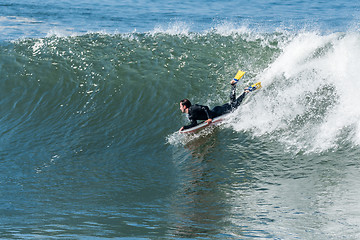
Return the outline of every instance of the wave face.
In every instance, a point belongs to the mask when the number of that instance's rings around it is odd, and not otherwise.
[[[145,236],[153,238],[167,237],[210,238],[305,238],[321,239],[325,236],[334,236],[334,228],[356,238],[359,233],[352,230],[357,217],[345,206],[353,206],[358,191],[355,172],[350,170],[360,152],[360,94],[359,64],[360,52],[360,36],[358,32],[331,33],[327,34],[310,31],[262,33],[245,28],[219,27],[200,33],[194,33],[183,27],[175,26],[146,33],[112,34],[90,33],[77,36],[52,36],[4,42],[0,44],[0,149],[1,171],[10,173],[1,177],[0,181],[6,184],[0,189],[7,194],[1,198],[7,218],[3,221],[2,234],[8,238],[46,236],[78,238],[82,236],[111,237]],[[214,106],[228,102],[229,82],[240,68],[247,72],[238,89],[261,80],[264,87],[255,94],[220,127],[187,138],[175,132],[188,121],[180,112],[178,104],[181,99],[190,98],[192,102]],[[339,210],[342,206],[344,224],[335,225]],[[285,224],[295,217],[299,223],[292,227]],[[344,197],[341,189],[346,189],[349,194]],[[305,233],[299,225],[310,230]],[[328,197],[334,202],[328,204]],[[348,184],[342,182],[344,176]]]

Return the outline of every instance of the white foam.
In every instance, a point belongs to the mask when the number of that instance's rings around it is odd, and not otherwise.
[[[252,131],[255,136],[268,136],[285,144],[288,148],[306,151],[324,151],[339,147],[341,139],[347,139],[354,145],[360,145],[360,109],[359,105],[360,99],[360,78],[358,74],[360,53],[360,35],[356,33],[341,33],[324,35],[314,32],[303,32],[283,42],[282,52],[257,79],[263,81],[263,89],[251,99],[249,104],[244,106],[237,111],[232,126],[236,131]]]
[[[245,34],[250,33],[252,32],[247,25],[238,25],[233,22],[226,21],[222,21],[222,22],[215,25],[212,29],[214,32],[220,35],[225,36],[230,36],[236,34]]]
[[[164,33],[170,35],[189,35],[190,27],[191,26],[187,23],[182,21],[176,21],[171,23],[170,23],[165,26],[159,25],[154,28],[154,30],[150,31],[150,34],[155,35],[153,34]]]
[[[333,51],[329,52],[324,58],[322,62],[323,67],[328,66],[328,81],[335,85],[338,95],[338,103],[335,108],[331,110],[324,120],[323,124],[320,126],[319,133],[316,138],[316,147],[318,147],[322,150],[334,145],[339,135],[345,128],[350,127],[354,134],[351,138],[352,142],[358,145],[360,144],[360,105],[359,107],[360,99],[360,78],[358,72],[360,68],[360,64],[359,60],[360,56],[360,35],[355,33],[348,34],[342,38],[335,41]]]
[[[56,27],[54,28],[48,29],[47,32],[46,37],[51,37],[53,36],[61,38],[66,37],[73,37],[81,35],[80,33],[75,33],[73,29],[69,29],[65,28]]]

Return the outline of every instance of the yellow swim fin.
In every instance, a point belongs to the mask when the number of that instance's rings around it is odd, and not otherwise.
[[[240,70],[239,70],[234,78],[235,81],[237,82],[238,81],[244,76],[245,72]]]
[[[253,90],[257,89],[260,89],[262,87],[261,82],[258,82],[250,86],[253,88],[256,88]]]
[[[262,86],[261,87],[261,82],[258,82],[254,84],[249,87],[248,87],[243,90],[247,90],[251,92],[261,88]]]

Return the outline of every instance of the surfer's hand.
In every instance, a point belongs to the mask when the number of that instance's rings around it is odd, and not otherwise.
[[[212,122],[212,119],[209,119],[205,121],[208,125],[209,124]]]
[[[185,127],[181,127],[179,130],[180,133],[184,128]]]

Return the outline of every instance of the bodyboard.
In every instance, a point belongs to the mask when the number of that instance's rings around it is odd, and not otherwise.
[[[191,128],[180,131],[180,133],[194,133],[209,126],[212,126],[217,125],[223,121],[228,114],[223,114],[225,115],[222,115],[213,119],[213,120],[210,124],[205,122],[205,121]]]

